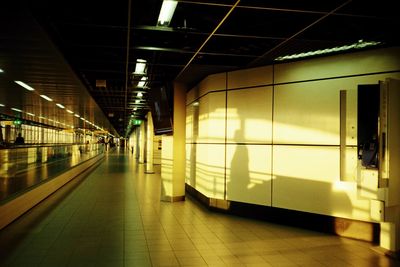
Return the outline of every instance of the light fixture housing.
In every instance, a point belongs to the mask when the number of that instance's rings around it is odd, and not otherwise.
[[[157,26],[161,26],[168,27],[171,21],[177,5],[178,1],[174,0],[164,0],[162,4],[162,5],[158,19]]]
[[[147,81],[148,78],[145,76],[144,75],[138,83],[137,87],[140,88],[145,88]]]
[[[49,97],[43,94],[39,96],[45,99],[50,102],[54,100]]]
[[[27,84],[21,81],[13,81],[22,87],[30,91],[34,91],[35,89]]]
[[[147,61],[144,59],[137,59],[135,67],[135,71],[132,73],[135,75],[145,75],[146,73]]]
[[[352,44],[335,47],[323,49],[296,54],[281,56],[275,59],[275,61],[280,61],[296,59],[309,57],[322,55],[326,54],[330,54],[352,50],[360,49],[368,47],[375,46],[382,44],[381,42],[360,40],[357,42]]]

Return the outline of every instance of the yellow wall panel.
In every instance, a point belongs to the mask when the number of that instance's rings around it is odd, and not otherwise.
[[[249,87],[269,85],[273,83],[273,70],[272,66],[265,66],[261,67],[236,71],[228,72],[228,89],[240,88]]]
[[[226,98],[226,92],[215,92],[207,95],[201,98],[199,102],[198,129],[198,136],[196,137],[195,131],[193,134],[193,138],[199,142],[221,143],[225,142],[225,136]],[[196,128],[196,116],[194,116],[194,128]]]
[[[392,55],[400,55],[400,48],[394,48],[392,49],[381,49],[365,52],[352,53],[340,55],[323,57],[315,59],[310,59],[289,63],[275,65],[275,83],[283,83],[306,80],[336,77],[388,71],[399,70],[400,66],[400,57]]]
[[[187,92],[186,97],[186,105],[188,105],[193,102],[199,98],[199,86],[196,86],[194,87]]]
[[[223,90],[227,89],[226,88],[226,73],[218,73],[220,74],[215,74],[207,76],[205,79],[200,82],[199,87],[199,95],[200,97],[212,91]]]
[[[195,126],[198,127],[198,115],[196,118],[195,115],[196,111],[195,110],[199,107],[190,105],[186,107],[186,142],[193,142],[194,140],[194,134],[192,133],[196,132],[195,127],[194,129]]]
[[[272,143],[272,87],[257,87],[259,88],[244,89],[228,91],[227,106],[227,142],[230,143],[242,142],[253,143]]]
[[[340,102],[339,89],[321,81],[319,82],[313,82],[275,86],[274,117],[274,142],[281,144],[312,144],[339,145],[340,139],[340,122],[339,118],[340,110]]]
[[[276,207],[348,218],[353,218],[356,213],[359,219],[369,219],[369,201],[359,201],[357,198],[357,190],[356,183],[341,182],[339,178],[339,147],[295,146],[274,146],[273,151],[273,198],[272,205]]]
[[[248,203],[270,206],[271,202],[271,145],[233,145],[227,145],[227,162],[226,167],[227,195],[227,199],[230,200]]]
[[[225,191],[225,145],[213,144],[197,144],[195,149],[196,157],[195,159],[196,161],[195,169],[192,174],[191,181],[191,185],[197,190],[206,196],[211,198],[224,199]]]

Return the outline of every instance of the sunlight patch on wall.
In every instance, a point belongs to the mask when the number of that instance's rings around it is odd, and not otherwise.
[[[335,145],[339,145],[340,139],[340,132],[335,130],[336,131],[330,131],[323,129],[314,128],[305,126],[282,123],[275,121],[274,124],[274,143],[283,144],[310,144],[329,145],[333,144]]]
[[[224,199],[225,185],[225,156],[224,158],[225,150],[225,145],[201,144],[196,145],[196,176],[195,178],[196,184],[193,186],[205,195],[209,197]]]

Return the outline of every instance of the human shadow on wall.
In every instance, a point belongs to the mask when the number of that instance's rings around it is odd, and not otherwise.
[[[233,154],[229,170],[227,170],[227,199],[229,200],[260,204],[264,204],[267,200],[267,195],[265,181],[261,180],[257,180],[251,177],[251,172],[249,166],[250,162],[248,144],[239,143],[244,139],[243,127],[235,131],[234,138],[235,144],[227,144],[227,150],[231,146],[235,146],[235,150]]]

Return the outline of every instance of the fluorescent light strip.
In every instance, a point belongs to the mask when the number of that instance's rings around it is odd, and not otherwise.
[[[174,0],[164,0],[162,5],[158,19],[158,26],[169,26],[169,25],[174,13],[178,2]]]
[[[0,103],[0,107],[5,107],[5,105]]]
[[[84,121],[86,120],[82,117],[79,118]]]
[[[75,117],[80,118],[80,115],[76,114],[74,114]]]
[[[134,73],[132,74],[145,74],[146,72],[146,65],[147,61],[143,59],[137,59],[137,60]]]
[[[74,112],[68,109],[66,111],[71,114],[75,113]]]
[[[47,100],[47,101],[51,101],[49,102],[53,101],[51,98],[45,95],[41,95],[39,96]]]
[[[274,60],[279,61],[280,61],[292,59],[302,58],[314,56],[319,55],[328,54],[332,53],[345,51],[353,49],[359,49],[371,46],[375,46],[381,44],[381,42],[359,40],[357,43],[353,43],[353,44],[330,48],[319,50],[306,52],[302,53],[283,56],[279,57]]]
[[[22,87],[30,91],[34,91],[35,89],[32,87],[21,81],[13,81]]]
[[[11,108],[11,110],[22,113],[23,111],[19,109],[15,108]]]
[[[4,70],[2,69],[0,69],[0,73],[4,73]]]
[[[62,109],[63,109],[66,107],[61,104],[57,103],[56,102],[56,106],[57,106]]]
[[[27,112],[26,113],[26,114],[31,116],[35,116],[35,114]]]
[[[146,82],[148,78],[145,76],[143,77],[142,77],[138,84],[138,87],[145,87]]]

